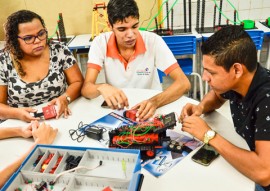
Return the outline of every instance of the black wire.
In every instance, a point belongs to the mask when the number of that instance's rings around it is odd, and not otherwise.
[[[153,5],[150,11],[150,15],[148,19],[144,19],[146,20],[142,21],[141,26],[143,26],[143,23],[146,21],[150,20],[152,16],[152,12],[157,0],[155,0]]]
[[[92,125],[88,124],[84,124],[81,120],[81,122],[79,122],[78,127],[77,129],[71,129],[69,130],[69,134],[71,138],[73,141],[82,142],[86,134],[86,132],[85,134],[86,129],[91,128],[102,129],[102,131],[103,133],[107,131],[107,129],[105,127]]]

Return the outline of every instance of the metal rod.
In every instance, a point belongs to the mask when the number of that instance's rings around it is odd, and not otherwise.
[[[204,30],[204,26],[205,14],[205,0],[203,0],[202,3],[202,8],[201,21],[201,29]]]
[[[166,8],[167,22],[167,28],[169,31],[169,19],[168,10],[169,12],[168,4],[168,0],[166,3]]]
[[[214,7],[214,11],[213,24],[213,28],[215,28],[216,16],[216,4]]]
[[[186,16],[187,18],[186,11],[186,0],[183,0],[183,7],[184,11],[183,9],[184,13],[184,32],[187,32],[187,20]]]
[[[189,32],[193,32],[191,31],[192,29],[191,30],[192,22],[192,13],[191,15],[192,11],[191,8],[192,10],[191,1],[192,0],[189,0]]]
[[[197,16],[196,23],[196,28],[199,29],[199,24],[200,18],[199,20],[200,14],[200,0],[197,0],[197,14],[196,18]]]
[[[173,33],[173,29],[174,15],[174,9],[172,9],[171,12],[171,35],[173,35],[174,31]]]
[[[220,5],[219,18],[219,26],[221,26],[221,14],[222,10],[223,0],[220,0]]]

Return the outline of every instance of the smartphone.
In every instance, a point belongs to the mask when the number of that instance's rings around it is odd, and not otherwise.
[[[193,161],[194,161],[205,166],[211,165],[209,164],[220,155],[219,154],[219,153],[211,146],[207,144],[205,144],[191,157]]]
[[[109,107],[106,101],[104,101],[101,105],[102,108],[109,108]]]

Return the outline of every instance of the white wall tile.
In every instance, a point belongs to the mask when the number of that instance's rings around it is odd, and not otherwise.
[[[262,13],[262,15],[261,20],[264,21],[269,17],[270,17],[270,7],[268,8],[263,8]],[[269,0],[269,2],[270,2],[270,1]]]
[[[249,14],[250,10],[240,10],[239,12],[238,10],[240,20],[243,20],[250,19],[249,16]]]
[[[260,20],[262,16],[262,9],[251,9],[250,12],[249,16],[251,17],[248,19],[255,20]]]
[[[240,20],[245,20],[247,19],[264,21],[266,18],[270,17],[270,0],[229,0],[238,11]],[[212,26],[213,24],[214,8],[214,4],[213,0],[205,0],[205,24],[208,25]],[[175,25],[183,25],[183,1],[179,0],[174,9],[174,16],[175,16],[174,20]],[[223,0],[223,8],[222,10],[226,16],[232,20],[234,19],[233,10],[233,8],[227,1]],[[194,26],[196,25],[197,7],[197,0],[192,0],[192,25]],[[227,19],[222,16],[222,20],[221,24],[226,24],[226,20]],[[218,20],[219,13],[217,9],[216,16],[216,23]],[[200,1],[200,17],[201,19],[201,15],[202,1]],[[168,0],[170,1],[169,6],[170,7],[175,0]],[[217,0],[218,7],[220,4],[220,0]],[[187,10],[188,8],[188,3],[187,5]],[[180,12],[180,17],[178,16],[179,14]],[[165,13],[165,8],[164,11]]]
[[[266,8],[270,8],[270,0],[264,0],[263,3],[263,7]]]
[[[238,2],[238,8],[236,9],[241,10],[249,10],[250,8],[250,4],[251,6],[250,0],[238,0],[239,4]]]
[[[262,8],[264,7],[262,7],[263,5],[263,0],[251,0],[251,9]]]

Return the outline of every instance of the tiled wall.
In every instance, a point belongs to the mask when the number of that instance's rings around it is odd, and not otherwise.
[[[252,19],[250,20],[265,21],[270,15],[270,0],[229,0],[237,10],[239,14],[239,19],[241,20]],[[183,0],[169,0],[169,9],[173,4],[173,3],[177,1],[176,5],[174,7],[174,27],[183,27],[184,23],[183,12]],[[213,27],[214,4],[214,0],[205,0],[205,27]],[[233,13],[233,9],[227,0],[223,0],[223,6],[222,10],[227,17],[233,21],[234,16]],[[191,0],[192,4],[192,25],[195,26],[196,24],[197,4],[197,0]],[[226,20],[222,15],[221,24],[226,24]],[[218,11],[216,17],[216,24],[218,21]],[[220,0],[216,0],[217,4],[220,5]],[[164,17],[166,14],[164,5]],[[200,0],[200,4],[202,4],[202,0]],[[166,22],[165,20],[164,26],[166,26]],[[185,1],[188,2],[188,0]]]

